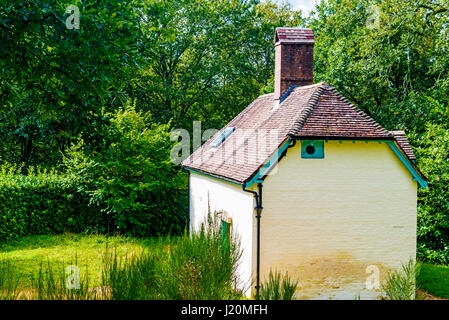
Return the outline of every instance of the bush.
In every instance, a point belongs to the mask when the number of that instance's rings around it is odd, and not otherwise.
[[[16,239],[21,236],[28,235],[61,233],[66,231],[75,232],[84,232],[89,226],[96,227],[106,224],[93,208],[88,207],[88,200],[78,192],[76,182],[68,176],[59,174],[54,171],[48,172],[30,168],[27,176],[21,175],[21,167],[4,164],[0,168],[0,240]]]
[[[396,270],[390,271],[387,275],[382,287],[384,294],[384,299],[389,300],[413,300],[415,297],[415,293],[418,286],[417,282],[421,268],[421,263],[417,262],[415,264],[413,260],[409,260],[409,262],[402,265],[402,270]]]
[[[266,282],[263,282],[261,285],[259,298],[263,300],[292,300],[296,291],[298,285],[298,281],[293,279],[288,276],[288,273],[282,275],[278,272],[274,272],[274,273],[270,270],[269,276]]]
[[[104,287],[111,288],[111,299],[117,300],[126,299],[162,299],[203,300],[212,299],[217,300],[242,298],[242,293],[236,290],[237,278],[237,267],[241,252],[238,240],[234,235],[228,243],[224,241],[220,226],[216,221],[210,218],[198,233],[193,233],[190,237],[186,236],[161,242],[169,244],[168,248],[162,244],[157,251],[145,252],[139,255],[122,259],[117,259],[116,255],[111,255],[105,260]]]
[[[151,124],[149,116],[135,111],[134,107],[128,107],[114,114],[105,115],[110,118],[110,125],[106,127],[100,149],[94,150],[81,141],[70,149],[65,157],[65,173],[41,171],[30,167],[27,175],[21,175],[22,167],[7,164],[3,164],[0,168],[0,240],[14,239],[21,236],[67,232],[90,232],[130,234],[136,236],[156,236],[170,234],[181,234],[185,227],[187,219],[187,175],[172,165],[170,158],[171,140],[167,125]]]
[[[150,115],[137,112],[134,107],[128,106],[116,113],[106,115],[110,120],[110,124],[103,130],[103,140],[99,143],[101,147],[94,150],[95,146],[87,146],[81,141],[70,149],[65,157],[64,162],[68,173],[77,183],[80,192],[88,198],[90,206],[98,206],[111,227],[110,232],[126,233],[138,236],[153,236],[182,233],[187,221],[187,176],[172,164],[170,158],[170,151],[173,144],[170,140],[169,126],[152,123]]]

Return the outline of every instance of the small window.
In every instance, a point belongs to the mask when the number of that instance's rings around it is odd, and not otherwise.
[[[223,239],[223,246],[225,247],[229,246],[230,242],[230,237],[231,223],[226,221],[222,220],[222,224],[221,228]]]
[[[223,240],[223,247],[228,247],[230,243],[231,235],[232,220],[229,216],[227,212],[225,210],[217,212],[217,216],[221,219],[221,229]]]
[[[220,134],[211,144],[212,147],[218,147],[232,132],[236,129],[233,127],[229,127],[225,129],[220,133]]]
[[[316,140],[305,140],[301,141],[301,158],[310,159],[323,159],[324,157],[324,141]]]

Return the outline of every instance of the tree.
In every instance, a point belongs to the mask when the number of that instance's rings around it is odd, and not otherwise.
[[[309,26],[313,28],[316,35],[315,73],[317,81],[324,80],[328,81],[338,88],[341,92],[388,129],[402,128],[409,131],[414,130],[424,133],[427,120],[441,121],[439,114],[442,110],[435,110],[427,101],[438,96],[434,89],[444,92],[440,87],[442,80],[448,78],[448,66],[447,51],[449,40],[447,36],[447,17],[433,15],[429,18],[429,9],[422,6],[423,2],[410,0],[373,2],[364,0],[324,0],[316,7],[316,11],[309,20]],[[372,22],[373,16],[377,23]]]
[[[172,119],[173,126],[191,129],[193,120],[202,120],[206,127],[219,128],[249,104],[267,83],[274,70],[274,59],[273,38],[275,27],[282,25],[298,25],[302,20],[299,12],[292,11],[288,5],[278,6],[271,2],[258,3],[258,1],[234,0],[230,1],[202,0],[172,0],[161,2],[147,2],[145,9],[145,21],[140,25],[144,39],[141,44],[141,51],[143,58],[143,70],[130,82],[129,95],[137,98],[137,105],[145,111],[151,111],[155,118],[165,123]]]
[[[27,163],[45,161],[41,153],[45,153],[46,161],[54,165],[59,151],[63,151],[81,132],[86,140],[95,139],[96,126],[102,123],[100,115],[102,108],[120,105],[127,99],[123,89],[126,82],[135,69],[136,39],[140,37],[136,32],[135,26],[138,22],[138,2],[134,1],[105,0],[93,2],[75,2],[81,13],[79,29],[67,29],[65,20],[70,16],[66,12],[67,2],[61,0],[43,1],[25,0],[17,1],[5,0],[0,6],[0,107],[4,122],[1,127],[5,130],[2,142],[3,158]]]
[[[103,139],[101,143],[101,152],[95,151],[98,147],[87,144],[81,140],[70,148],[64,160],[65,170],[76,182],[80,189],[90,200],[90,205],[99,208],[107,218],[110,228],[107,232],[114,232],[126,233],[141,236],[152,236],[170,233],[178,234],[183,231],[187,220],[187,205],[186,174],[182,172],[171,163],[170,152],[173,144],[170,140],[169,124],[158,124],[153,121],[150,114],[144,114],[135,110],[135,106],[128,105],[116,112],[104,114],[110,124],[104,127]]]

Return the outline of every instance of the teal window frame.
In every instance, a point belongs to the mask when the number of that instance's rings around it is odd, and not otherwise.
[[[322,140],[302,140],[301,143],[301,158],[304,159],[323,159],[324,157],[324,141]],[[307,153],[306,149],[307,149],[308,146],[312,146],[315,148],[315,152],[311,154]]]

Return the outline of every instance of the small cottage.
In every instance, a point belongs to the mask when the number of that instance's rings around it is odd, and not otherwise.
[[[190,204],[190,222],[192,230],[198,228],[210,211],[220,213],[224,227],[239,235],[243,251],[239,268],[240,286],[247,296],[254,296],[271,269],[286,272],[299,280],[296,299],[367,299],[376,298],[380,293],[379,283],[390,268],[397,268],[416,256],[417,187],[427,188],[425,178],[415,164],[415,156],[403,131],[388,131],[351,103],[327,82],[313,83],[313,59],[314,37],[311,29],[277,28],[275,34],[275,92],[260,96],[213,137],[181,163],[189,172]]]

